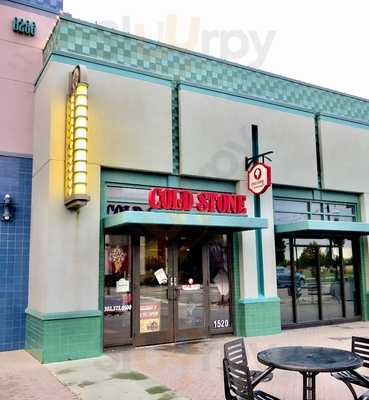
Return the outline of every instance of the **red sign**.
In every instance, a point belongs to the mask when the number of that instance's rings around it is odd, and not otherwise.
[[[252,192],[255,195],[259,195],[263,193],[270,187],[272,183],[271,174],[271,166],[263,163],[256,163],[248,172],[248,190]]]
[[[184,211],[191,211],[194,207],[198,212],[219,213],[247,214],[246,204],[245,206],[246,199],[245,195],[208,192],[200,192],[196,193],[186,190],[163,188],[154,188],[149,191],[148,199],[150,208],[155,209],[177,210]]]

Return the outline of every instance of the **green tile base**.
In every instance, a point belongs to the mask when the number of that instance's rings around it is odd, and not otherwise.
[[[47,314],[42,316],[28,311],[26,318],[26,350],[38,360],[42,363],[46,363],[95,357],[102,354],[102,316],[91,315],[83,316],[79,313],[74,316],[70,314],[60,314],[60,319],[57,319],[57,313],[48,318]]]
[[[278,297],[273,297],[267,298],[262,297],[254,299],[239,299],[237,310],[238,314],[237,322],[235,328],[235,335],[244,337],[268,335],[280,333],[281,329],[280,301]]]

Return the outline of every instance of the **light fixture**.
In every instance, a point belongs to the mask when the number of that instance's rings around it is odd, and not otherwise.
[[[87,163],[88,141],[88,94],[87,71],[86,67],[78,64],[71,74],[70,85],[70,89],[67,100],[66,132],[65,153],[65,206],[70,209],[78,209],[86,204],[91,199],[87,193]]]
[[[13,219],[13,215],[15,208],[13,201],[13,200],[10,194],[5,194],[4,199],[2,204],[3,206],[2,220],[5,222],[9,222]]]

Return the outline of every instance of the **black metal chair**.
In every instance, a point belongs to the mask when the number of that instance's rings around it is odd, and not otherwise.
[[[359,400],[352,385],[356,385],[367,388],[369,389],[369,376],[365,375],[362,375],[355,371],[343,371],[341,372],[332,373],[331,375],[338,380],[346,384],[353,396],[355,400]],[[364,360],[363,367],[369,368],[369,338],[367,338],[352,336],[352,342],[351,351],[359,356]],[[359,399],[363,400],[367,399],[369,400],[369,392],[365,392]]]
[[[250,371],[247,365],[233,362],[224,358],[223,361],[224,383],[225,391],[225,400],[279,400],[278,398],[259,390],[255,391],[251,377]]]
[[[230,342],[224,344],[224,358],[237,364],[248,365],[248,363],[245,346],[243,339],[237,339]],[[250,370],[251,381],[254,381],[264,373],[264,371],[254,370]],[[272,380],[274,374],[270,373],[262,379],[263,382],[267,382]]]
[[[357,399],[360,400],[369,400],[369,391],[368,391],[364,393]]]

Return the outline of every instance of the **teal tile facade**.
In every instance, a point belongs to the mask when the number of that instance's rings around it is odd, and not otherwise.
[[[42,363],[46,363],[94,357],[96,357],[102,354],[102,316],[73,317],[67,318],[62,317],[58,319],[54,316],[49,319],[28,313],[26,317],[26,342],[25,349]]]
[[[261,100],[265,100],[303,109],[311,112],[329,114],[333,116],[360,121],[365,123],[369,123],[369,101],[275,75],[243,66],[168,46],[152,41],[87,23],[67,18],[62,16],[44,51],[44,57],[45,63],[51,53],[59,52],[76,56],[87,57],[92,60],[108,63],[152,74],[156,74],[175,81],[183,81],[239,95],[249,96]]]
[[[239,253],[240,249],[241,234],[236,232],[233,236],[233,306],[234,328],[234,332],[236,336],[257,336],[275,334],[281,332],[281,328],[280,301],[278,297],[274,298],[262,297],[255,299],[242,299],[240,285],[241,276],[240,271]]]

